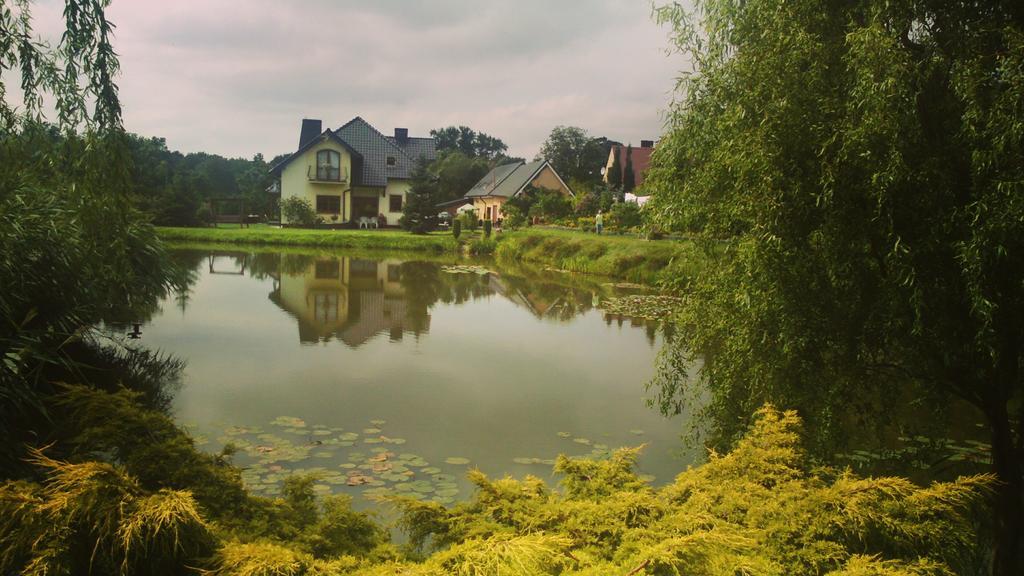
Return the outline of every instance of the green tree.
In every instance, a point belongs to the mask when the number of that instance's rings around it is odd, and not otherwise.
[[[407,195],[406,201],[403,206],[403,215],[400,220],[400,224],[404,229],[417,234],[424,234],[435,229],[437,225],[438,203],[438,190],[437,181],[428,169],[429,163],[422,157],[417,163],[411,176],[411,185]]]
[[[436,179],[438,203],[461,197],[473,187],[491,168],[491,163],[486,159],[475,156],[469,156],[457,150],[440,153],[442,154],[428,167]]]
[[[566,180],[576,179],[588,182],[595,182],[601,179],[600,169],[605,163],[608,154],[603,138],[591,138],[584,129],[570,126],[557,126],[551,132],[543,144],[537,158],[549,161],[556,171]]]
[[[152,229],[132,207],[130,154],[114,78],[119,66],[110,41],[113,27],[104,14],[105,1],[68,0],[64,7],[65,31],[55,49],[35,39],[32,29],[33,17],[30,2],[5,3],[0,10],[0,61],[5,72],[0,81],[0,228],[0,358],[0,439],[0,469],[8,473],[24,466],[24,442],[39,442],[28,430],[39,430],[38,423],[47,421],[41,399],[52,391],[53,373],[79,378],[81,353],[97,350],[90,326],[143,313],[170,288],[166,257]],[[23,98],[20,104],[10,101],[4,83],[13,76],[20,74]],[[44,123],[43,98],[48,95],[56,111],[56,126]]]
[[[457,151],[468,157],[477,157],[487,159],[494,159],[502,157],[507,149],[507,145],[500,139],[481,132],[477,132],[469,127],[465,126],[450,126],[442,128],[434,129],[429,132],[435,139],[438,152]]]
[[[311,203],[307,199],[297,196],[292,196],[282,201],[281,206],[282,214],[289,224],[297,224],[301,226],[310,227],[316,224],[317,219],[317,215]]]
[[[696,70],[681,79],[681,101],[672,111],[670,133],[655,153],[649,177],[657,193],[651,205],[658,224],[695,233],[708,240],[728,238],[724,256],[696,279],[681,315],[687,325],[663,358],[708,355],[698,377],[712,392],[711,410],[719,423],[746,417],[765,398],[800,409],[827,438],[843,417],[877,412],[873,406],[956,396],[979,409],[989,424],[995,470],[1000,479],[996,506],[995,574],[1021,574],[1024,525],[1024,391],[1024,122],[1024,17],[1020,3],[1007,1],[934,3],[878,0],[856,3],[762,0],[741,3],[713,0],[698,3],[694,14],[675,4],[658,9],[658,20],[673,25],[675,46],[691,58]],[[683,383],[671,377],[658,380],[664,408],[679,407]]]
[[[626,156],[625,167],[622,173],[622,190],[623,194],[632,192],[635,188],[635,178],[632,160],[632,148],[631,144],[626,147]]]

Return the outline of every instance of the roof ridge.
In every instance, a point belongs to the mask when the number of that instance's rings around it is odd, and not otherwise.
[[[358,120],[367,126],[383,140],[386,142],[407,158],[410,162],[415,161],[403,149],[393,142],[385,135],[367,121],[359,116],[358,115],[340,128],[338,128],[339,131]]]
[[[499,180],[495,181],[493,185],[486,191],[490,192],[498,188],[506,180],[522,166],[526,165],[526,161],[518,161],[496,166],[484,178],[486,179],[490,174],[490,173],[499,168],[513,164],[515,164],[515,168],[510,170]]]

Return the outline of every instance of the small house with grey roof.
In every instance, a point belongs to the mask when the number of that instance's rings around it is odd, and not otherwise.
[[[494,168],[471,188],[463,197],[464,201],[471,202],[479,218],[496,222],[503,219],[502,206],[507,200],[524,192],[529,187],[551,190],[572,197],[574,193],[545,159],[526,163],[521,161],[504,164]]]
[[[421,157],[428,161],[436,159],[436,146],[433,137],[410,137],[406,128],[395,128],[392,136],[384,135],[359,116],[335,130],[323,129],[321,120],[303,119],[297,151],[272,167],[270,172],[280,178],[281,201],[295,196],[307,200],[324,222],[339,224],[355,223],[362,219],[374,219],[383,214],[389,227],[398,225],[410,186],[410,178],[416,163]],[[290,223],[282,216],[282,224]]]

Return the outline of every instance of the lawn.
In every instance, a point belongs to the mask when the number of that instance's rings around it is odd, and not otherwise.
[[[265,225],[253,225],[248,228],[232,227],[181,228],[157,227],[158,234],[164,241],[196,243],[223,243],[284,246],[305,246],[319,248],[348,248],[436,252],[457,251],[458,244],[450,233],[437,232],[425,235],[415,235],[399,229],[354,229],[324,230],[269,227]]]

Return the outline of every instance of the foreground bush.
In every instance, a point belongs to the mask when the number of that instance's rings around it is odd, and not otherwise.
[[[55,461],[37,452],[34,459],[43,482],[7,482],[0,487],[0,571],[26,573],[202,573],[219,575],[476,574],[747,574],[751,575],[854,574],[903,575],[962,573],[979,564],[973,509],[994,480],[984,474],[921,487],[901,478],[859,478],[847,471],[813,467],[800,448],[800,422],[795,414],[766,407],[758,412],[754,426],[729,455],[711,454],[706,464],[684,471],[669,485],[656,489],[643,482],[633,469],[640,449],[621,449],[604,461],[559,457],[554,470],[562,475],[561,490],[555,491],[538,478],[492,480],[476,470],[469,474],[477,489],[472,500],[449,508],[400,496],[386,499],[401,512],[399,525],[410,541],[403,550],[388,543],[386,533],[364,514],[350,511],[348,497],[338,496],[317,501],[306,478],[289,479],[282,499],[248,498],[263,514],[248,513],[250,526],[231,529],[230,513],[220,509],[217,523],[201,516],[220,507],[197,502],[187,490],[155,489],[118,466],[94,461],[76,464]],[[125,411],[123,396],[116,410]]]

